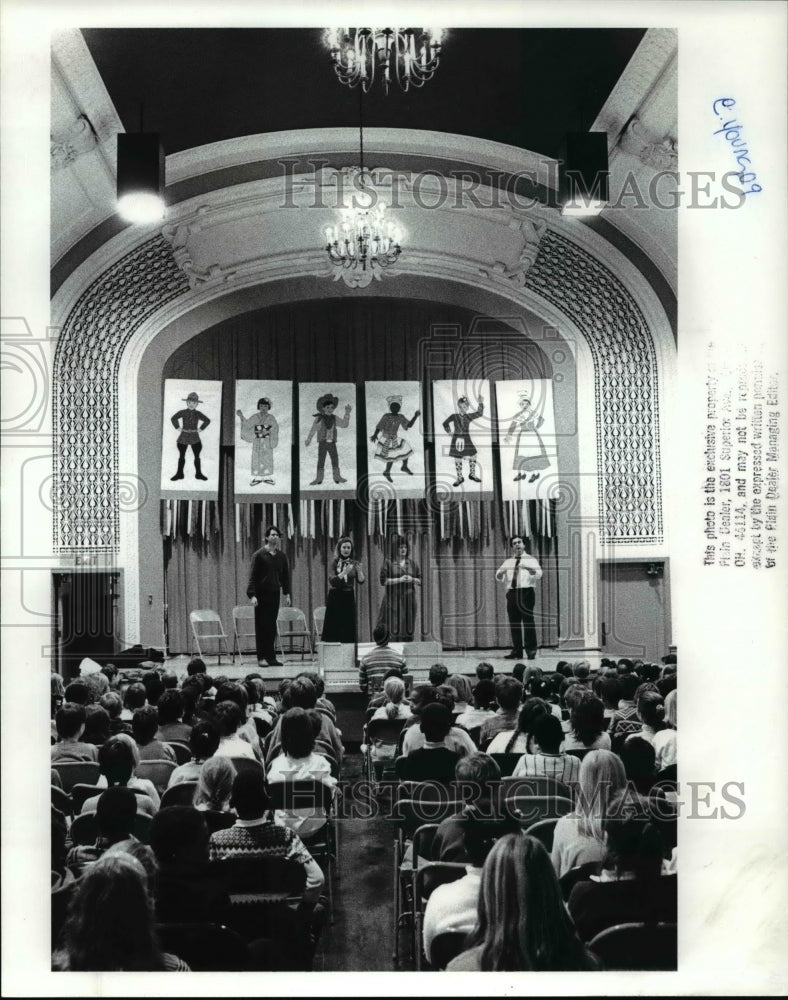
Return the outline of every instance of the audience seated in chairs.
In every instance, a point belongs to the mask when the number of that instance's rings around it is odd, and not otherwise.
[[[496,699],[499,706],[494,716],[486,720],[482,725],[480,732],[480,746],[483,750],[499,732],[511,732],[517,728],[518,715],[522,696],[522,684],[512,677],[504,675],[497,678],[495,682]]]
[[[93,701],[91,689],[84,678],[79,678],[70,682],[66,687],[64,694],[64,701],[67,702],[86,706]]]
[[[655,771],[658,773],[671,766],[675,765],[677,760],[677,693],[675,688],[665,696],[664,705],[664,716],[665,728],[661,729],[655,733],[652,743],[655,751]]]
[[[495,671],[493,665],[485,661],[481,661],[477,666],[475,671],[478,682],[479,681],[487,680],[494,681]]]
[[[525,753],[515,767],[512,776],[517,778],[538,777],[546,777],[557,781],[571,788],[578,784],[580,771],[580,762],[577,758],[562,752],[560,748],[563,740],[563,730],[560,722],[554,714],[545,712],[534,719],[531,725],[532,752]]]
[[[437,935],[450,932],[467,934],[474,930],[477,920],[482,866],[494,845],[501,835],[501,831],[477,818],[470,808],[462,818],[462,847],[467,860],[465,876],[455,881],[436,887],[429,897],[424,914],[423,935],[423,945],[428,961],[432,961],[432,942]]]
[[[619,696],[618,707],[610,720],[608,731],[613,749],[618,750],[621,744],[629,735],[641,733],[642,724],[637,714],[635,695],[640,683],[638,678],[631,668],[631,662],[627,660],[619,660],[619,671],[622,664],[630,664],[630,669],[619,674]]]
[[[611,750],[611,738],[605,730],[604,705],[589,689],[575,686],[567,692],[567,704],[570,708],[570,730],[564,741],[563,750]]]
[[[316,707],[317,699],[317,692],[313,683],[305,677],[300,676],[286,686],[283,691],[282,698],[282,708],[283,712],[296,707],[301,708],[307,711]],[[333,755],[340,764],[344,750],[339,733],[334,724],[327,715],[320,713],[321,727],[317,740],[326,744],[332,748]],[[282,721],[281,716],[273,731],[270,745],[275,746],[281,742],[281,737],[280,733]]]
[[[398,759],[396,765],[396,773],[399,780],[451,782],[454,778],[456,764],[461,755],[447,745],[447,738],[452,728],[452,717],[450,709],[444,704],[435,702],[425,706],[421,713],[419,730],[422,744]],[[413,726],[406,735],[405,740],[407,745],[408,736],[416,730]]]
[[[235,736],[248,742],[256,758],[262,763],[263,757],[256,725],[254,721],[250,716],[248,694],[244,685],[236,682],[228,681],[221,682],[218,678],[216,684],[216,705],[226,701],[232,701],[237,705],[242,714],[242,722],[237,731]],[[238,756],[246,756],[245,753]]]
[[[197,723],[192,729],[189,741],[189,746],[192,757],[190,761],[175,768],[171,774],[168,783],[168,787],[184,782],[198,781],[204,762],[214,755],[219,746],[220,738],[218,730],[212,722],[203,721]]]
[[[134,711],[132,718],[132,735],[138,747],[139,756],[141,761],[157,761],[164,760],[176,763],[175,753],[168,745],[156,738],[159,722],[158,710],[154,705],[150,704]]]
[[[244,715],[242,710],[235,701],[218,701],[213,712],[213,722],[220,736],[219,745],[214,755],[228,757],[244,757],[252,759],[258,759],[252,745],[247,739],[240,736],[238,731],[244,724]]]
[[[641,723],[641,730],[637,735],[649,742],[653,742],[658,733],[668,728],[665,719],[665,707],[663,698],[656,688],[651,688],[646,690],[639,689],[636,696],[637,716]]]
[[[266,694],[265,682],[259,674],[253,673],[246,676],[244,683],[244,688],[247,694],[249,718],[261,720],[269,730],[273,727],[277,714],[276,702]],[[258,727],[258,737],[260,731]]]
[[[471,703],[473,699],[473,689],[468,679],[460,674],[454,674],[447,678],[445,683],[455,691],[455,697],[453,713],[458,716],[467,711],[471,707]]]
[[[70,849],[65,863],[77,879],[116,842],[125,840],[130,837],[137,809],[136,796],[131,789],[121,786],[107,788],[97,799],[95,809],[98,837],[93,845],[78,844]]]
[[[56,711],[55,722],[58,738],[58,742],[51,747],[51,758],[52,762],[85,761],[98,761],[98,746],[82,740],[86,722],[86,711],[84,705],[67,701]]]
[[[174,806],[161,810],[154,819],[151,831],[151,845],[159,866],[155,895],[156,918],[158,922],[177,923],[225,923],[230,901],[221,883],[211,875],[208,863],[208,848],[210,833],[203,813],[190,806]]]
[[[406,720],[401,752],[406,756],[425,746],[425,739],[420,722],[426,709],[433,704],[441,704],[446,708],[452,721],[453,689],[443,685],[437,686],[426,684],[415,687],[411,697],[412,715]],[[445,746],[461,756],[466,754],[475,752],[477,748],[467,731],[450,723],[450,728],[445,738]]]
[[[91,704],[86,707],[86,717],[85,728],[82,737],[83,741],[100,747],[110,736],[110,721],[109,716],[105,709],[96,704]]]
[[[193,797],[193,807],[203,814],[209,833],[230,827],[234,824],[236,817],[230,806],[233,782],[236,776],[236,770],[232,762],[227,757],[212,757],[205,761],[200,771]]]
[[[332,702],[325,697],[325,682],[318,672],[312,671],[302,671],[297,678],[304,678],[310,681],[314,685],[317,697],[315,708],[319,712],[327,713],[336,727],[336,710]]]
[[[624,766],[627,780],[639,794],[648,797],[655,780],[655,765],[656,755],[653,745],[638,734],[629,737],[623,744],[619,755]]]
[[[602,823],[605,838],[606,852],[600,873],[576,883],[569,897],[568,908],[582,939],[589,942],[600,931],[618,924],[632,922],[662,922],[675,923],[677,919],[677,876],[663,874],[663,843],[658,830],[649,820],[648,803],[629,791],[613,796],[608,805],[608,811]]]
[[[182,693],[174,688],[166,688],[157,702],[158,718],[158,729],[156,733],[156,739],[166,743],[177,742],[188,745],[192,726],[183,721],[184,701]]]
[[[133,716],[133,712],[137,709],[145,706],[147,702],[147,694],[144,684],[137,682],[129,684],[124,693],[123,698],[124,706],[121,715],[122,720],[130,723]]]
[[[481,727],[489,719],[495,715],[495,684],[490,678],[477,681],[472,693],[472,707],[469,707],[456,718],[456,724],[470,731]]]
[[[498,733],[487,746],[486,752],[491,754],[496,753],[530,753],[532,749],[531,740],[533,725],[538,716],[549,714],[549,706],[539,698],[529,697],[524,702],[520,708],[516,725],[512,731],[503,731]]]
[[[101,773],[97,785],[97,795],[85,800],[81,811],[86,813],[96,811],[100,789],[118,786],[127,787],[135,793],[137,810],[151,816],[157,812],[160,804],[160,798],[152,782],[145,778],[139,778],[134,775],[135,768],[140,763],[136,744],[132,738],[125,734],[117,734],[99,748],[98,761]]]
[[[386,701],[375,710],[369,721],[381,719],[394,720],[402,720],[409,719],[412,714],[412,709],[405,699],[405,683],[399,676],[391,676],[384,681],[383,694]]]
[[[328,760],[320,754],[314,752],[315,742],[314,728],[310,713],[301,708],[290,708],[281,719],[282,753],[271,762],[268,772],[268,784],[306,780],[319,781],[334,788],[338,782],[332,776]],[[325,825],[325,816],[309,808],[295,809],[278,810],[275,817],[277,822],[285,825],[303,837],[308,837]]]
[[[359,686],[363,692],[368,692],[371,685],[375,685],[393,670],[397,670],[400,677],[407,672],[407,665],[404,657],[389,646],[389,632],[386,626],[378,623],[373,630],[373,639],[376,644],[375,648],[363,657],[360,663],[359,674]]]
[[[72,900],[63,933],[63,947],[53,954],[52,966],[55,971],[125,971],[191,971],[177,956],[161,951],[156,937],[154,910],[145,869],[140,862],[126,853],[99,859],[82,877]]]
[[[566,911],[548,854],[537,840],[521,834],[509,834],[497,841],[487,857],[481,875],[476,925],[469,938],[469,949],[447,963],[447,971],[572,971],[595,970],[599,965],[581,942]]]
[[[552,859],[558,878],[562,876],[572,868],[587,862],[602,860],[606,851],[602,821],[607,811],[608,803],[615,794],[624,789],[626,782],[624,767],[619,757],[607,750],[595,750],[586,755],[581,763],[577,791],[577,800],[573,812],[560,818],[555,826],[552,851]]]
[[[129,722],[125,721],[121,718],[123,703],[121,696],[117,691],[110,690],[101,697],[100,704],[108,714],[109,718],[109,731],[111,736],[121,733],[131,734],[131,726]]]
[[[436,663],[429,668],[428,677],[430,684],[437,688],[445,684],[449,675],[448,669],[444,664]]]

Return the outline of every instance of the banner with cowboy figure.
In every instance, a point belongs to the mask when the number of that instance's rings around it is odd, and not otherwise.
[[[168,499],[218,499],[220,460],[220,439],[222,396],[222,381],[166,379],[164,385],[161,475],[161,493]]]
[[[237,380],[235,384],[234,471],[234,498],[237,503],[272,502],[290,502],[292,498],[292,453],[293,431],[292,411],[293,391],[292,382],[283,380]]]
[[[356,431],[356,388],[353,383],[331,382],[299,383],[299,483],[301,496],[306,499],[355,499],[357,486]]]
[[[492,417],[490,407],[489,380],[452,379],[433,381],[433,421],[435,448],[436,497],[446,500],[469,500],[490,499],[493,495],[492,453]]]
[[[425,467],[421,387],[418,381],[373,381],[365,383],[368,489],[370,498],[379,500],[424,498],[425,493]]]
[[[523,380],[499,381],[495,383],[498,424],[498,435],[503,501],[531,500],[545,497],[544,483],[556,477],[558,472],[557,447],[553,402],[552,381],[548,379],[527,379]]]

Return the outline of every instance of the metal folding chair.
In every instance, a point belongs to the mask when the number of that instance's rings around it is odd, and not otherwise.
[[[289,641],[290,645],[289,653],[293,654],[293,639],[301,638],[301,659],[303,659],[308,644],[310,658],[314,659],[314,650],[311,633],[308,627],[305,613],[300,608],[286,607],[279,608],[277,619],[277,636],[282,658],[285,659],[284,640]]]
[[[233,662],[237,651],[241,665],[244,665],[244,652],[242,640],[251,639],[254,655],[254,663],[257,663],[256,647],[255,614],[255,608],[251,605],[234,606],[232,611],[234,632],[232,655]]]
[[[589,949],[601,960],[606,970],[643,971],[649,970],[664,971],[673,971],[677,969],[677,925],[673,923],[655,923],[631,922],[613,926],[600,932],[588,944]]]
[[[326,610],[326,606],[320,606],[313,609],[313,623],[315,635],[315,646],[321,640]]]
[[[228,638],[224,630],[219,614],[211,609],[201,609],[190,612],[190,621],[199,656],[209,655],[202,650],[201,641],[210,640],[218,640],[219,644],[224,643],[224,651],[226,655],[231,655],[227,640]],[[218,627],[218,631],[208,631],[204,629]],[[218,652],[218,662],[221,663],[221,648]]]

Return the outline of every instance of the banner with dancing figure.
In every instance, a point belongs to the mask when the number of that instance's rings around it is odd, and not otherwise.
[[[488,380],[470,381],[454,379],[433,381],[433,420],[435,447],[436,494],[444,499],[465,500],[490,499],[493,495],[492,454],[492,420],[490,410],[490,384]]]
[[[356,388],[353,383],[333,382],[299,383],[299,480],[301,496],[306,499],[355,499],[357,486],[356,421],[354,411],[356,399]]]
[[[374,381],[365,383],[366,416],[368,467],[368,491],[371,500],[405,499],[419,499],[425,496],[425,469],[421,387],[418,381]]]
[[[292,410],[293,390],[291,381],[279,380],[237,380],[235,384],[235,453],[234,498],[237,503],[272,502],[292,502],[292,453],[293,431]]]
[[[222,395],[222,381],[166,379],[164,385],[161,474],[161,494],[168,499],[218,500],[220,460],[220,438]]]
[[[527,379],[495,382],[503,501],[516,501],[544,498],[544,489],[540,486],[549,475],[553,477],[558,473],[555,421],[553,402],[552,381],[548,379]]]

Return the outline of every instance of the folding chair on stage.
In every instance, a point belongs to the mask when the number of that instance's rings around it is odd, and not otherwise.
[[[321,642],[322,633],[326,611],[326,606],[320,606],[313,609],[313,621],[315,636],[315,647],[320,640]]]
[[[207,640],[217,640],[220,645],[223,641],[225,655],[231,655],[228,645],[227,638],[219,614],[211,609],[201,609],[190,612],[190,621],[199,656],[203,657],[209,653],[203,651],[201,643]],[[218,662],[221,663],[222,652],[220,647],[218,654]]]
[[[297,638],[301,640],[301,648],[300,652],[302,661],[308,645],[310,658],[314,660],[314,649],[312,643],[311,633],[308,627],[305,613],[300,608],[286,607],[281,607],[277,617],[277,636],[282,658],[285,659],[284,640],[289,641],[290,645],[288,652],[293,655],[293,640]]]
[[[251,640],[251,645],[254,652],[254,662],[257,663],[255,621],[255,608],[251,605],[234,606],[232,611],[234,631],[233,647],[232,651],[233,663],[237,651],[242,667],[244,663],[244,652],[242,640]]]

